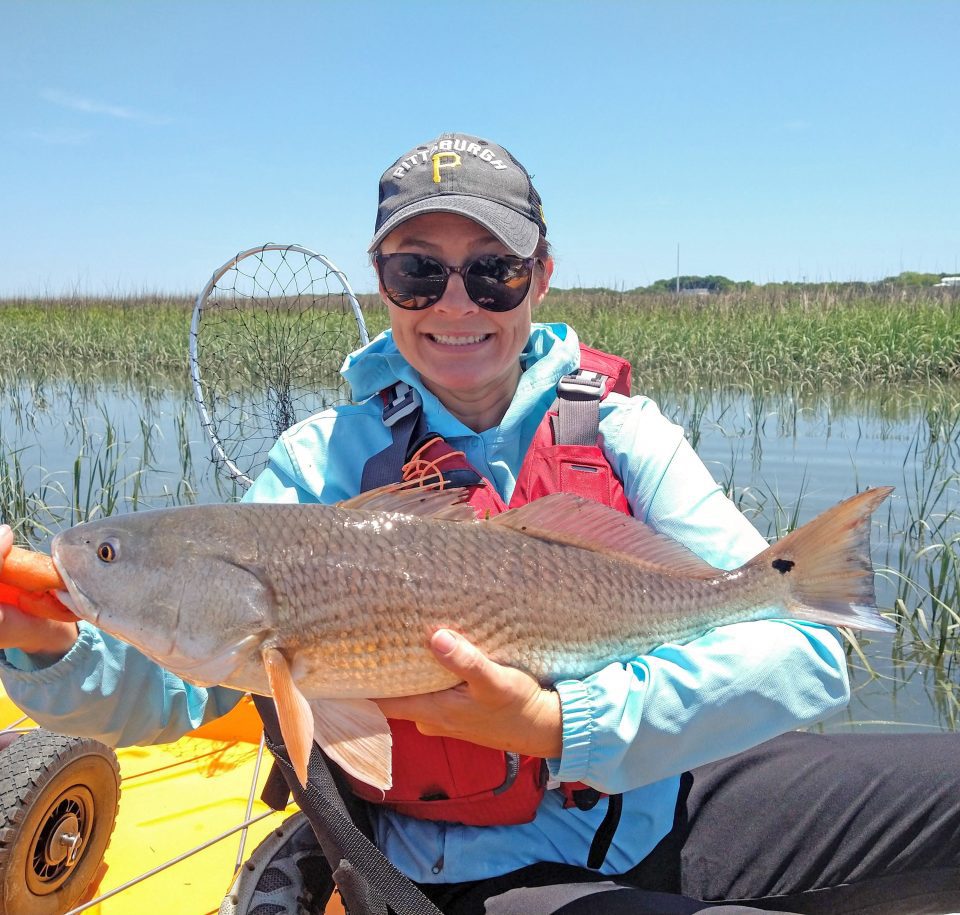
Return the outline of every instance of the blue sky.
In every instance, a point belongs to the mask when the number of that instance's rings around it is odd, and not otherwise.
[[[405,151],[447,129],[473,133],[506,145],[536,177],[556,254],[555,286],[598,285],[632,288],[675,273],[678,244],[681,272],[765,281],[873,279],[907,270],[960,273],[960,76],[956,65],[960,1],[829,0],[744,2],[533,2],[398,0],[394,2],[146,2],[0,0],[0,295],[164,291],[195,294],[217,266],[238,250],[267,241],[300,243],[332,257],[360,292],[375,288],[365,249],[372,232],[379,174]]]

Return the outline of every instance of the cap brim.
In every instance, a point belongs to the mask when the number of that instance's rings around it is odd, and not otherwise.
[[[463,195],[442,195],[418,201],[403,208],[392,215],[375,234],[368,248],[371,253],[378,247],[385,237],[402,223],[418,215],[433,212],[447,212],[465,216],[484,227],[510,250],[520,257],[529,257],[533,255],[539,240],[539,227],[533,222],[512,209],[482,198]]]

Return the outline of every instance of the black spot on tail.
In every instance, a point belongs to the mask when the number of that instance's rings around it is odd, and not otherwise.
[[[778,558],[773,560],[771,564],[773,568],[783,574],[790,572],[795,565],[794,561],[782,558]]]

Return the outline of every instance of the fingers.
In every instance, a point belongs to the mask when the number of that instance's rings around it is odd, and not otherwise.
[[[14,539],[12,530],[10,526],[6,524],[0,525],[0,568],[2,568],[4,558],[10,551],[12,547]]]
[[[51,662],[62,656],[75,642],[78,636],[78,628],[72,615],[50,616],[29,615],[10,603],[0,603],[0,648],[19,648],[29,653],[42,656],[46,661]],[[0,527],[0,570],[13,545],[13,532],[9,525],[3,523]],[[37,597],[38,604],[44,601],[41,597]],[[52,605],[58,603],[51,598]]]
[[[0,603],[0,648],[17,648],[32,654],[39,654],[54,659],[66,653],[78,638],[78,628],[76,624],[33,616],[22,612],[12,605]]]
[[[492,691],[499,691],[499,675],[501,668],[490,660],[469,641],[451,630],[441,629],[432,636],[430,646],[438,662],[444,667],[462,679],[476,698],[481,699]]]

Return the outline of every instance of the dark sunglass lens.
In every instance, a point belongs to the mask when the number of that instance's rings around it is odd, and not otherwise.
[[[379,261],[381,278],[385,291],[392,302],[400,307],[411,309],[422,309],[432,305],[442,297],[446,284],[447,274],[442,264],[432,258],[416,254],[394,254],[381,257]]]
[[[492,311],[507,311],[517,307],[523,300],[528,292],[532,275],[532,260],[512,256],[494,255],[484,255],[473,261],[469,266],[464,278],[467,291],[473,301],[482,307]]]

